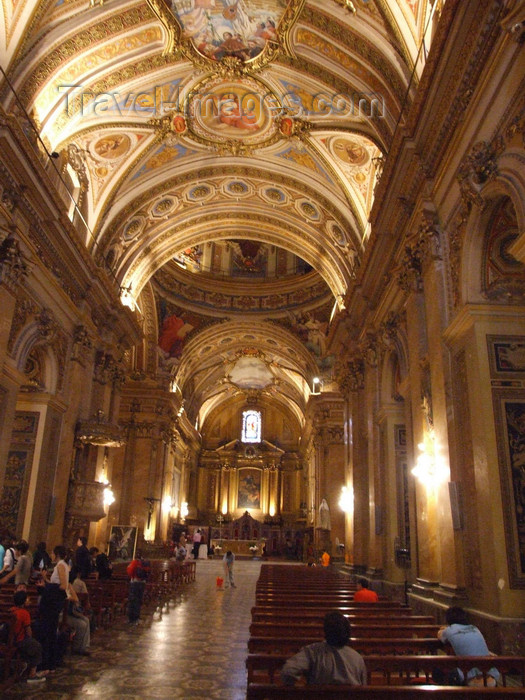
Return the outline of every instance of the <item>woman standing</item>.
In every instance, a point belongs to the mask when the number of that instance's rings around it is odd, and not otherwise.
[[[51,671],[55,669],[59,661],[57,634],[60,613],[64,608],[69,582],[69,567],[65,560],[66,556],[66,548],[60,544],[54,548],[52,557],[55,565],[49,580],[44,583],[39,605],[39,636],[43,649],[42,669]]]

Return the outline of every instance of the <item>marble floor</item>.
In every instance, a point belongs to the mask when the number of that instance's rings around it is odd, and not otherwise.
[[[64,665],[51,677],[35,688],[21,682],[13,686],[2,697],[59,700],[89,697],[102,700],[132,700],[172,698],[218,700],[244,700],[246,691],[246,675],[245,662],[252,606],[255,600],[255,587],[261,564],[259,560],[240,560],[235,563],[235,589],[217,591],[216,578],[222,575],[222,561],[198,560],[196,581],[185,586],[162,615],[149,609],[143,610],[141,625],[130,628],[122,618],[108,630],[97,630],[92,641],[92,655],[88,657],[66,657]]]

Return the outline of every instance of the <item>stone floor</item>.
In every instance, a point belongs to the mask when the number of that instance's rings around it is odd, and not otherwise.
[[[86,697],[107,700],[135,700],[172,698],[218,700],[244,700],[246,692],[246,676],[245,663],[251,611],[255,598],[255,587],[261,564],[258,560],[243,560],[235,562],[235,589],[217,591],[216,578],[222,575],[222,562],[213,560],[198,561],[196,581],[186,586],[161,616],[150,609],[143,610],[141,626],[131,628],[121,619],[109,631],[97,630],[92,641],[92,655],[88,657],[67,657],[63,666],[43,684],[32,688],[26,683],[19,683],[11,687],[2,697],[59,700]]]

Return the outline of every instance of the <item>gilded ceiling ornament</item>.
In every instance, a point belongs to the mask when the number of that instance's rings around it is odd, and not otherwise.
[[[17,285],[22,282],[23,278],[28,274],[27,266],[21,253],[19,244],[11,232],[0,244],[0,284],[4,284],[11,289],[16,289]]]
[[[353,359],[339,362],[336,366],[335,370],[338,383],[342,391],[346,393],[358,391],[364,388],[365,367],[362,358],[354,357]]]
[[[484,200],[481,191],[487,182],[493,179],[498,173],[498,165],[497,161],[499,156],[504,149],[504,142],[503,137],[499,136],[490,143],[484,141],[476,143],[469,154],[464,158],[461,164],[457,175],[460,185],[463,200],[484,207]]]
[[[240,74],[257,70],[268,64],[284,51],[293,55],[288,36],[306,0],[289,0],[286,4],[279,0],[267,0],[264,4],[250,0],[147,0],[148,4],[166,28],[168,37],[165,48],[165,54],[178,50],[197,67],[207,70],[215,63],[219,72],[231,70],[233,65]]]
[[[412,291],[422,291],[422,272],[424,253],[423,248],[423,244],[421,240],[417,240],[414,244],[405,246],[405,253],[402,261],[401,268],[398,275],[398,283],[402,290],[408,293]]]
[[[336,3],[346,9],[352,14],[356,14],[357,13],[357,9],[354,4],[351,0],[335,0]]]
[[[313,125],[310,121],[294,118],[289,113],[293,110],[283,109],[284,114],[276,118],[276,122],[281,135],[286,138],[297,137],[301,140],[304,140],[308,137]]]
[[[250,77],[232,77],[226,78],[215,75],[212,79],[208,76],[195,86],[187,101],[188,136],[199,143],[215,148],[220,153],[238,155],[252,152],[257,147],[270,145],[280,139],[274,114],[276,109],[282,109],[279,100],[263,81]]]

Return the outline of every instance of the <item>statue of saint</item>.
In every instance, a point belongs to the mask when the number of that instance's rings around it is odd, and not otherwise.
[[[330,512],[329,507],[327,501],[323,498],[319,507],[319,512],[320,526],[322,529],[329,530],[331,529],[330,518]]]

